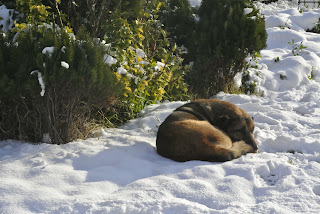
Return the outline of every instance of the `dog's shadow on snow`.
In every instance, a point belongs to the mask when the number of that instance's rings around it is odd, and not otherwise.
[[[124,130],[121,134],[115,133],[109,135],[99,140],[102,141],[105,148],[99,152],[91,155],[82,155],[81,157],[73,159],[73,166],[75,170],[85,171],[87,173],[86,182],[93,182],[108,181],[121,186],[126,185],[140,179],[165,174],[170,174],[180,172],[191,167],[206,164],[206,162],[197,161],[193,161],[182,163],[176,162],[162,157],[156,152],[155,145],[156,137],[142,138],[138,132],[135,137],[132,132]]]

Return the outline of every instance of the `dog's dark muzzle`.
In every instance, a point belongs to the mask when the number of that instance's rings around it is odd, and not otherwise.
[[[250,133],[246,140],[245,141],[246,143],[252,146],[254,151],[257,152],[258,150],[257,140],[254,138],[253,134]]]

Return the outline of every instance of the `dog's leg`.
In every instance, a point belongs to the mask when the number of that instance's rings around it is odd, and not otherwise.
[[[232,160],[238,158],[243,155],[248,153],[253,152],[254,149],[243,141],[233,143],[232,148],[227,148],[219,146],[216,146],[215,149],[210,152],[208,150],[208,152],[212,154],[207,154],[208,156],[204,159],[206,159],[212,162],[223,162]]]
[[[246,143],[243,141],[237,141],[239,142],[234,142],[232,147],[231,150],[233,151],[234,155],[240,157],[240,156],[245,154],[247,153],[254,152],[255,149],[250,145]]]

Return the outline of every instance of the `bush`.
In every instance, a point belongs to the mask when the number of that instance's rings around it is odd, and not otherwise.
[[[109,108],[122,90],[122,86],[117,80],[115,75],[103,61],[105,52],[104,48],[92,39],[84,32],[80,32],[75,39],[63,30],[41,27],[32,27],[20,32],[12,41],[9,34],[0,37],[0,127],[1,133],[0,140],[9,138],[37,142],[41,141],[45,135],[50,137],[45,141],[57,144],[66,143],[78,138],[84,138],[93,128],[90,123],[96,116],[97,111]]]
[[[196,25],[197,38],[193,37],[195,54],[195,64],[193,69],[188,76],[188,81],[197,96],[206,98],[212,96],[218,92],[226,89],[228,85],[232,86],[232,83],[236,74],[246,69],[247,65],[245,59],[249,54],[253,54],[266,46],[266,41],[267,35],[265,29],[265,25],[264,18],[258,14],[258,10],[253,7],[253,5],[244,0],[240,0],[236,1],[232,0],[215,1],[207,0],[203,0],[199,10],[199,16],[200,20]],[[251,12],[247,14],[243,13],[245,8],[252,8]]]
[[[16,21],[14,32],[18,32],[17,42],[13,42],[7,36],[2,38],[2,46],[0,52],[0,67],[4,73],[0,78],[0,101],[0,107],[3,111],[0,117],[0,128],[5,133],[0,139],[12,138],[38,142],[42,139],[44,133],[49,133],[52,143],[64,143],[76,138],[85,137],[90,129],[88,125],[92,119],[113,122],[117,125],[137,116],[146,105],[159,102],[166,99],[173,100],[188,99],[187,92],[187,86],[184,81],[184,76],[188,70],[188,66],[182,66],[181,52],[172,41],[168,39],[167,34],[159,20],[158,15],[165,0],[144,1],[140,0],[127,1],[109,0],[101,0],[79,1],[17,0],[14,9],[25,15]],[[42,76],[44,83],[43,97],[39,95],[42,90],[38,83]],[[52,52],[46,55],[42,53],[45,47],[54,47]],[[72,40],[64,31],[72,32],[76,35],[76,39]],[[40,28],[31,30],[29,26],[40,26],[48,26],[52,29]],[[81,32],[81,26],[86,30],[92,39]],[[68,62],[69,69],[65,69],[66,64],[60,62]],[[99,101],[106,101],[107,105],[102,105]],[[16,110],[10,110],[10,106],[16,106]],[[115,106],[109,107],[118,98]],[[104,60],[111,65],[105,67]],[[10,119],[18,122],[10,124]],[[95,89],[92,85],[99,85]]]
[[[62,14],[62,20],[67,23],[72,27],[74,32],[77,34],[80,28],[83,27],[87,30],[92,37],[98,38],[103,38],[105,33],[106,33],[103,29],[103,25],[108,21],[113,19],[113,14],[116,12],[120,12],[127,17],[136,17],[140,14],[143,9],[145,2],[144,0],[132,0],[128,1],[110,0],[79,0],[74,2],[70,1],[61,1],[58,8],[51,3],[55,1],[43,0],[44,4],[51,7],[52,9],[51,11],[56,14]]]
[[[197,13],[196,9],[190,6],[189,0],[168,0],[166,6],[160,15],[165,28],[170,34],[170,38],[173,38],[178,45],[181,46],[183,45],[187,47],[191,47],[192,40],[189,38],[193,36],[194,30],[196,24],[195,15]]]
[[[0,5],[4,5],[9,9],[15,9],[16,6],[16,2],[11,0],[0,0]]]
[[[112,65],[112,69],[118,74],[118,78],[126,85],[126,90],[123,96],[123,102],[124,106],[121,106],[127,114],[126,118],[130,118],[134,117],[147,105],[160,102],[166,99],[171,100],[176,100],[187,99],[187,86],[184,81],[184,76],[189,67],[182,65],[182,59],[180,56],[180,50],[167,38],[167,34],[158,20],[158,14],[160,10],[161,4],[157,4],[146,11],[141,19],[132,20],[124,18],[120,15],[109,22],[104,26],[106,30],[106,41],[111,47],[108,52],[117,61]]]

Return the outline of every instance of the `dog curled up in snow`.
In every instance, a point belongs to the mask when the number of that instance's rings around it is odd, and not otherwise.
[[[215,162],[222,162],[235,159],[247,153],[254,153],[258,151],[257,142],[253,135],[254,127],[254,122],[247,112],[231,103],[215,99],[203,99],[190,102],[178,108],[166,118],[159,128],[156,141],[157,151],[160,155],[173,160],[182,162],[192,160],[199,160]]]

